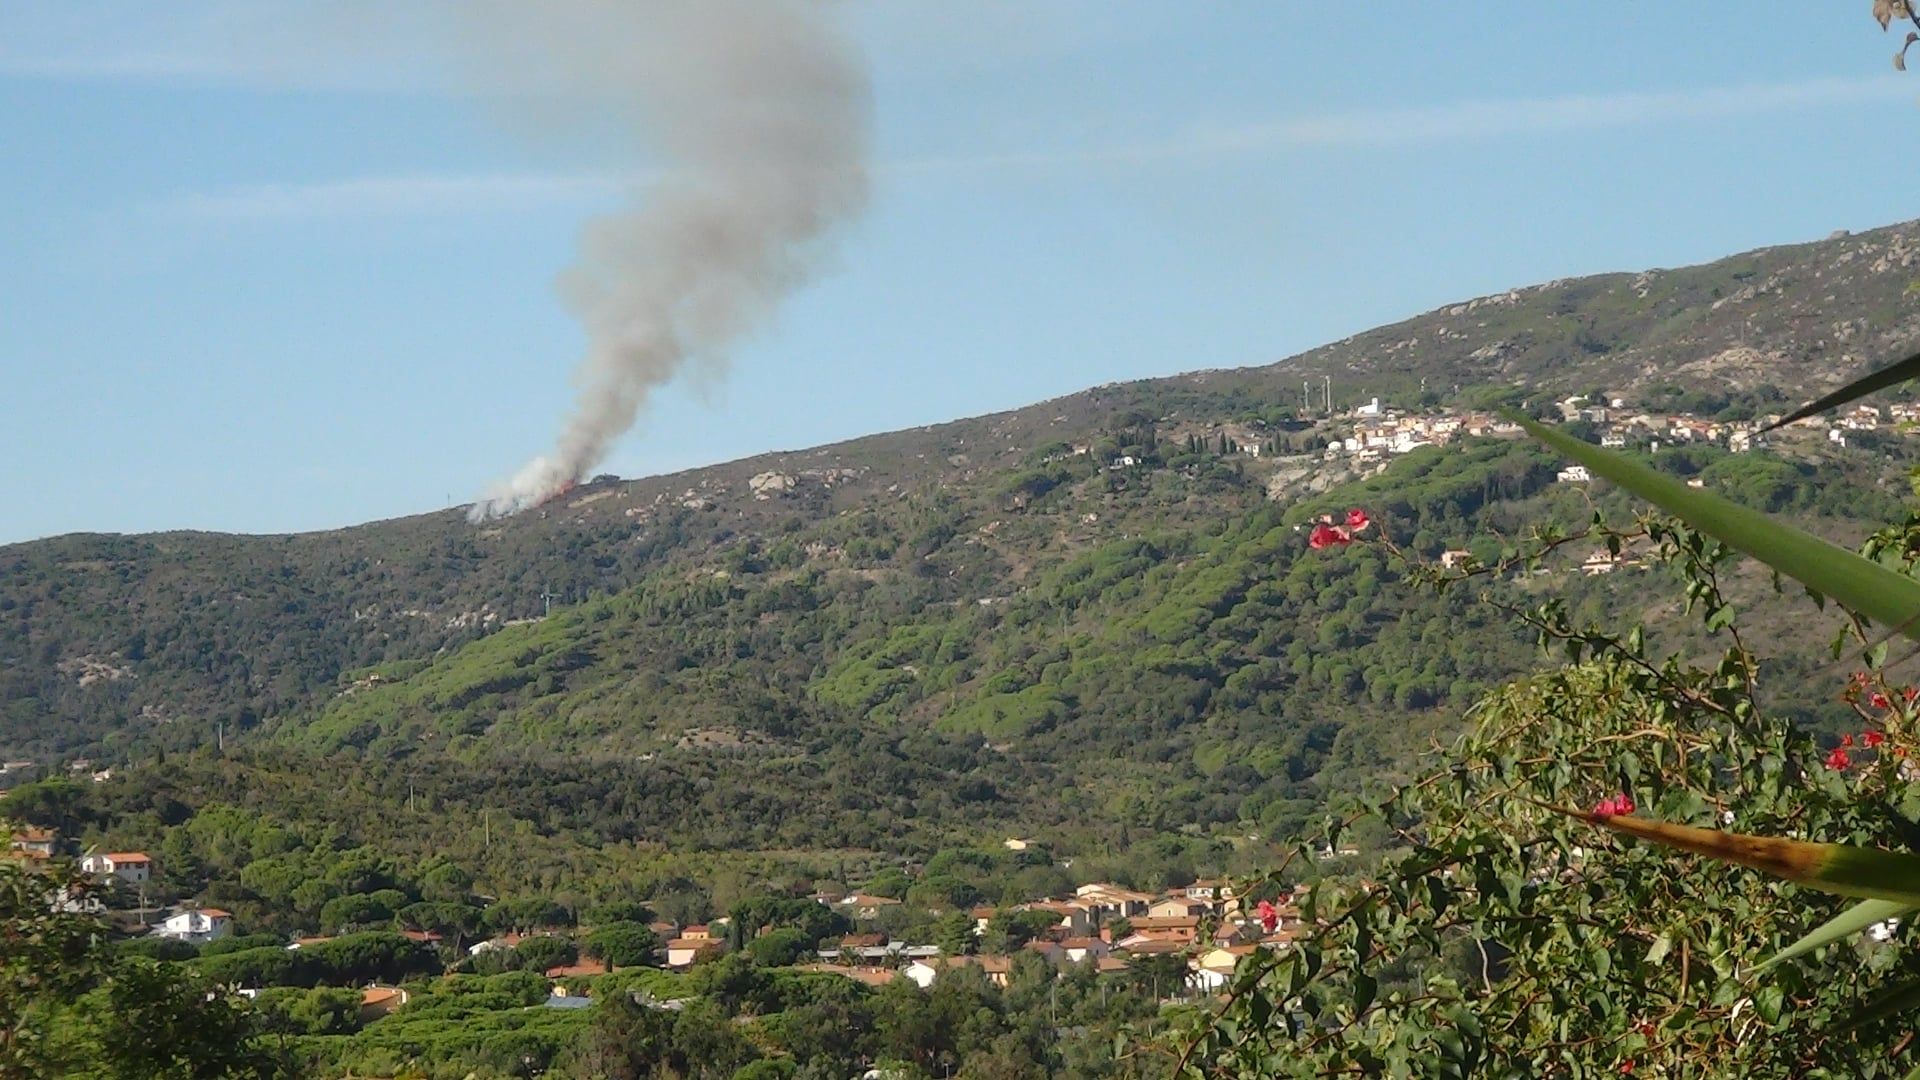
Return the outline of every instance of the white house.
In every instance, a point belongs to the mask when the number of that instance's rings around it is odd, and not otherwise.
[[[1589,471],[1584,465],[1574,465],[1558,471],[1556,478],[1558,482],[1573,483],[1586,483],[1592,479]]]
[[[723,951],[725,943],[709,938],[680,938],[667,942],[666,947],[666,966],[671,969],[687,969],[703,959]]]
[[[1091,959],[1096,961],[1110,955],[1111,948],[1108,942],[1096,937],[1068,937],[1060,942],[1059,946],[1064,952],[1065,960],[1070,963],[1081,963]]]
[[[119,852],[115,853],[90,854],[83,857],[81,865],[83,872],[104,877],[110,875],[130,884],[140,884],[149,880],[151,872],[151,859],[147,854],[139,852]]]
[[[164,920],[153,932],[157,935],[199,944],[227,937],[232,931],[232,915],[220,909],[205,908],[180,912]]]
[[[1189,965],[1189,982],[1195,989],[1205,993],[1221,993],[1231,984],[1239,959],[1255,950],[1251,946],[1233,946],[1215,948],[1192,960]]]

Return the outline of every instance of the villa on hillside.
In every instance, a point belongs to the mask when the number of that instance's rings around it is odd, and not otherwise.
[[[195,944],[201,944],[227,937],[232,931],[232,915],[226,911],[213,908],[204,908],[178,912],[164,920],[151,932],[157,936],[167,937]]]
[[[90,854],[82,858],[81,869],[86,873],[102,877],[111,876],[131,884],[142,884],[150,879],[152,861],[147,854],[140,852],[120,852],[118,853]]]

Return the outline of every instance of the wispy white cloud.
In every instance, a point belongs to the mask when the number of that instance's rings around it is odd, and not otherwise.
[[[1826,79],[1663,92],[1644,92],[1456,102],[1404,107],[1342,111],[1246,125],[1198,129],[1134,143],[994,153],[939,155],[897,161],[886,167],[899,172],[986,171],[1050,166],[1143,164],[1157,161],[1230,156],[1322,147],[1397,147],[1541,136],[1595,129],[1660,126],[1775,114],[1788,111],[1893,102],[1920,96],[1920,85],[1895,77],[1880,78]]]
[[[239,186],[215,191],[187,193],[157,204],[156,211],[167,217],[234,222],[323,217],[450,214],[533,210],[552,206],[585,205],[615,197],[631,179],[599,174],[534,174],[426,174],[359,178],[312,183],[282,183]]]
[[[1001,152],[966,152],[884,160],[875,168],[882,176],[1011,172],[1034,169],[1140,165],[1187,159],[1223,158],[1326,147],[1401,148],[1412,146],[1546,136],[1594,129],[1660,126],[1775,114],[1795,110],[1863,105],[1913,99],[1920,88],[1899,77],[1819,80],[1674,91],[1460,102],[1397,108],[1344,111],[1249,125],[1201,129],[1134,143]],[[257,184],[181,195],[157,204],[159,212],[173,218],[238,222],[322,217],[428,215],[523,211],[557,206],[588,205],[609,199],[647,178],[638,174],[591,173],[455,174],[367,177],[307,183]]]
[[[1917,86],[1897,77],[1845,79],[1837,78],[1659,92],[1638,92],[1446,103],[1403,108],[1354,111],[1251,126],[1197,138],[1196,145],[1225,151],[1276,146],[1347,145],[1399,145],[1547,134],[1600,128],[1657,125],[1913,98]]]

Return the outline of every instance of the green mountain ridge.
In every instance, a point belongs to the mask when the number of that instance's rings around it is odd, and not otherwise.
[[[1479,690],[1531,663],[1526,643],[1463,597],[1410,596],[1378,551],[1309,553],[1295,527],[1318,505],[1367,504],[1395,540],[1428,554],[1586,513],[1578,493],[1554,489],[1552,457],[1510,441],[1473,441],[1397,457],[1383,476],[1316,456],[1328,433],[1318,407],[1300,410],[1299,382],[1331,375],[1338,407],[1364,394],[1409,407],[1605,389],[1653,402],[1786,388],[1797,397],[1850,374],[1913,332],[1916,308],[1904,300],[1920,250],[1920,223],[1810,244],[1768,249],[1689,269],[1561,281],[1441,309],[1268,366],[1111,385],[1004,413],[642,480],[599,478],[540,511],[476,527],[452,511],[298,536],[78,535],[0,547],[0,751],[10,758],[126,760],[223,741],[382,761],[517,760],[565,771],[590,762],[658,792],[726,766],[787,792],[837,790],[877,759],[900,764],[890,791],[918,790],[957,817],[1064,822],[1092,813],[1138,822],[1292,821],[1325,791],[1325,768],[1363,776],[1439,729]],[[884,801],[857,791],[832,827],[798,813],[782,842],[813,843]],[[1808,497],[1839,463],[1775,465]],[[1075,778],[1097,774],[1113,783],[1082,793]]]

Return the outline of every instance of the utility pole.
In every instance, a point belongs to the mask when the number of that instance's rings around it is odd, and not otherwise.
[[[545,615],[550,617],[553,600],[561,598],[557,594],[553,593],[550,588],[544,588],[541,597],[545,603]]]
[[[1323,376],[1325,384],[1325,408],[1328,415],[1331,416],[1333,411],[1331,404],[1331,380],[1330,375]]]

